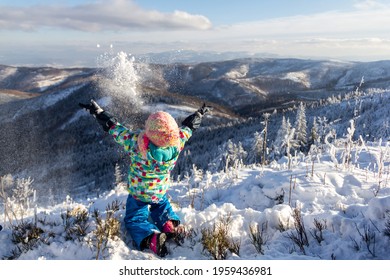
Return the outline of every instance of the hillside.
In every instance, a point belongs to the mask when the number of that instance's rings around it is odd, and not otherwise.
[[[280,107],[290,103],[302,101],[309,102],[335,95],[343,95],[356,88],[363,79],[362,90],[373,88],[387,89],[390,85],[390,61],[364,62],[325,61],[315,60],[259,58],[241,59],[193,64],[148,64],[137,62],[123,53],[119,53],[116,57],[105,58],[99,65],[110,70],[106,72],[100,68],[92,69],[74,68],[76,69],[35,68],[0,66],[0,89],[9,89],[35,93],[49,93],[73,86],[94,81],[103,75],[118,82],[132,82],[133,77],[120,76],[121,81],[113,75],[122,75],[126,73],[137,78],[133,82],[137,83],[139,91],[144,93],[158,91],[157,95],[167,93],[171,94],[176,93],[180,96],[190,96],[210,101],[230,109],[241,115],[253,116],[265,109],[272,107]]]
[[[287,107],[286,104],[302,101],[311,102],[334,95],[344,94],[356,88],[364,77],[364,89],[373,88],[388,88],[390,84],[390,61],[383,61],[366,63],[333,61],[323,61],[288,59],[257,59],[253,58],[209,63],[202,63],[194,65],[185,65],[165,66],[161,68],[169,82],[169,91],[203,98],[231,108],[242,115],[251,116],[258,114],[262,111],[274,107]]]
[[[195,165],[204,170],[220,156],[222,147],[229,139],[235,143],[241,142],[245,150],[249,151],[253,134],[263,130],[261,111],[265,110],[273,112],[270,119],[268,145],[272,146],[284,115],[293,123],[296,113],[295,105],[300,100],[307,100],[307,117],[309,130],[314,116],[324,118],[328,127],[336,130],[337,136],[342,137],[349,125],[349,120],[354,119],[356,124],[356,137],[362,136],[368,140],[388,139],[390,133],[388,126],[389,121],[388,65],[387,61],[367,63],[299,60],[293,59],[245,59],[189,65],[181,64],[167,65],[141,64],[122,52],[103,61],[99,69],[73,69],[35,68],[0,66],[0,144],[0,175],[11,174],[17,177],[33,178],[37,188],[46,193],[55,201],[62,200],[68,194],[84,197],[99,194],[113,187],[115,166],[118,165],[125,173],[127,160],[126,156],[100,128],[94,119],[79,108],[78,103],[94,98],[131,129],[141,128],[147,115],[155,109],[170,111],[178,121],[197,109],[205,101],[216,109],[205,119],[202,127],[188,144],[186,156],[181,158],[172,175],[180,178]],[[364,82],[358,91],[354,90],[363,78]]]
[[[223,172],[205,173],[194,170],[188,178],[174,183],[168,193],[177,213],[186,227],[186,236],[177,243],[169,242],[170,253],[165,259],[179,261],[220,259],[243,260],[390,260],[390,229],[389,146],[379,143],[362,143],[351,150],[352,161],[348,164],[341,164],[345,148],[341,140],[335,145],[324,145],[321,154],[294,157],[291,169],[287,169],[287,158],[282,159],[267,166],[254,165],[231,168]],[[7,222],[0,234],[0,259],[38,260],[87,260],[98,259],[121,260],[159,260],[149,249],[141,252],[135,249],[129,236],[122,225],[116,226],[125,216],[124,204],[127,198],[126,183],[121,181],[114,189],[88,199],[75,199],[70,195],[60,203],[36,204],[32,195],[28,195],[29,205],[24,212],[24,224],[15,219],[13,229]],[[218,255],[211,247],[206,247],[204,238],[222,225],[228,229],[223,238],[237,245],[232,252],[222,246]],[[100,242],[98,231],[112,232]],[[25,189],[34,189],[35,184],[24,184]],[[37,198],[47,195],[38,191]],[[258,239],[254,242],[253,233]],[[221,244],[214,239],[214,244]]]

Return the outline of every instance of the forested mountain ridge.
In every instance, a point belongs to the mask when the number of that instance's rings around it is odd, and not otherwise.
[[[316,60],[252,58],[194,64],[150,64],[134,63],[142,86],[178,94],[193,96],[214,102],[232,109],[238,114],[252,115],[260,110],[272,106],[281,106],[292,100],[298,100],[313,101],[333,95],[343,94],[355,88],[364,79],[363,88],[386,88],[390,86],[390,61],[363,62],[323,61]],[[35,93],[49,93],[65,87],[94,80],[102,71],[98,68],[77,68],[59,69],[47,67],[35,68],[0,66],[0,90],[10,89]]]

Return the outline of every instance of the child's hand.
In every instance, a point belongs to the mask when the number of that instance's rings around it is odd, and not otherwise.
[[[96,118],[96,119],[106,132],[107,131],[118,121],[112,115],[104,110],[92,99],[91,100],[89,104],[87,104],[79,103],[79,106],[85,109]]]
[[[211,111],[213,108],[210,106],[208,106],[204,103],[202,107],[197,110],[197,111],[186,118],[181,124],[188,127],[193,131],[199,128],[202,121],[203,116],[207,113]]]
[[[105,111],[92,99],[91,100],[89,104],[87,104],[79,103],[79,106],[87,110],[91,114],[96,116],[97,115],[98,115]]]
[[[197,113],[198,111],[202,116],[209,112],[214,108],[210,106],[208,106],[204,103],[202,107],[198,109]]]

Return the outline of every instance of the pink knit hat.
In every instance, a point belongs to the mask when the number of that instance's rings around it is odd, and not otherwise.
[[[146,121],[145,126],[145,133],[152,143],[160,147],[177,146],[179,142],[179,129],[177,124],[174,118],[168,113],[160,111],[150,115]]]

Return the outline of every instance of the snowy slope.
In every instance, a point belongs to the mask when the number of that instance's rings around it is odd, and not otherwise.
[[[203,121],[204,127],[195,134],[188,145],[187,157],[179,165],[182,175],[190,171],[192,163],[205,169],[218,155],[218,151],[226,140],[242,141],[247,149],[253,133],[262,130],[261,120],[255,119],[234,123],[235,116],[226,112],[239,106],[253,106],[256,114],[258,98],[275,98],[278,93],[289,93],[278,100],[283,104],[297,102],[297,96],[315,100],[339,91],[345,94],[364,78],[364,94],[344,100],[332,100],[324,106],[308,108],[308,122],[314,117],[328,118],[330,128],[335,129],[338,138],[343,137],[351,119],[356,121],[356,133],[370,139],[389,139],[389,120],[388,61],[366,64],[331,61],[320,62],[289,59],[238,60],[194,65],[136,65],[124,55],[120,61],[115,60],[114,71],[104,73],[103,78],[94,75],[103,74],[92,69],[67,75],[58,69],[57,78],[52,76],[54,69],[3,68],[0,88],[24,90],[39,93],[39,97],[1,104],[0,177],[9,173],[18,178],[32,177],[37,199],[31,202],[22,219],[39,227],[39,239],[24,236],[25,232],[19,232],[23,238],[14,245],[15,231],[4,219],[4,205],[0,197],[0,223],[6,227],[0,234],[0,257],[24,259],[101,259],[157,259],[149,252],[136,251],[122,224],[119,236],[109,239],[107,250],[99,252],[96,247],[96,222],[92,215],[97,208],[105,219],[107,205],[115,200],[125,203],[127,194],[123,187],[113,188],[115,163],[126,168],[126,159],[89,114],[80,109],[78,102],[88,100],[93,97],[132,128],[142,124],[146,114],[153,110],[168,110],[179,119],[194,111],[203,100],[222,105]],[[251,166],[184,179],[174,183],[169,193],[179,215],[187,228],[188,235],[181,247],[171,244],[169,259],[212,259],[201,243],[202,229],[211,228],[222,219],[231,218],[229,237],[240,244],[240,252],[226,257],[235,259],[389,259],[389,238],[385,233],[390,224],[389,215],[389,152],[384,143],[380,149],[377,144],[355,147],[355,156],[350,165],[336,164],[329,146],[323,146],[323,153],[315,160],[313,176],[311,175],[312,157],[296,157],[290,171],[284,158],[265,167]],[[64,213],[85,209],[88,215],[86,235],[78,236],[65,231]],[[292,239],[296,233],[292,215],[294,208],[302,211],[309,245],[300,248]],[[250,225],[258,225],[264,229],[264,244],[260,253],[252,243],[249,232]],[[270,145],[280,125],[281,114],[272,114],[269,126]],[[293,107],[282,113],[293,120],[295,113]],[[116,215],[119,220],[123,220],[124,208],[120,207]],[[150,100],[140,100],[141,93],[148,93]],[[319,233],[314,224],[325,227]],[[338,146],[339,155],[344,150],[343,146]],[[384,165],[380,173],[378,168],[382,161]],[[378,85],[383,89],[369,89]],[[34,203],[38,206],[34,215]]]
[[[214,224],[230,216],[231,221],[229,225],[230,237],[240,244],[239,254],[227,253],[227,259],[320,259],[325,260],[390,259],[389,213],[390,207],[390,146],[367,145],[354,148],[352,164],[345,166],[340,164],[336,166],[327,152],[315,160],[313,177],[311,173],[312,164],[309,158],[296,157],[291,170],[287,169],[284,160],[265,167],[256,166],[233,169],[227,172],[209,174],[174,183],[169,191],[172,203],[187,229],[188,235],[180,247],[172,241],[169,246],[171,252],[165,259],[187,260],[198,259],[206,260],[213,258],[202,246],[202,229],[212,228]],[[16,254],[18,259],[95,259],[98,251],[94,245],[94,231],[97,225],[92,217],[93,210],[98,208],[103,218],[107,215],[106,207],[114,201],[125,203],[127,195],[122,183],[113,190],[96,197],[83,200],[73,200],[69,197],[64,203],[49,205],[38,205],[35,218],[32,205],[24,219],[25,223],[37,221],[37,226],[42,229],[41,240],[29,250],[24,249],[20,254]],[[97,255],[99,259],[159,259],[148,250],[140,252],[133,247],[130,237],[121,224],[120,235],[109,240],[107,249]],[[64,230],[64,214],[75,209],[86,209],[89,215],[87,235],[78,239],[68,239]],[[24,248],[19,244],[12,243],[12,230],[7,222],[4,230],[0,232],[1,258],[15,257],[16,247]],[[297,233],[292,215],[294,209],[300,209],[309,245],[304,245],[302,250],[290,238]],[[259,253],[250,238],[250,225],[261,225],[264,229],[263,253]],[[379,175],[377,165],[381,154],[384,161],[383,173]],[[124,207],[114,214],[121,222],[125,212]],[[324,226],[322,233],[313,225],[316,221]],[[381,187],[378,192],[378,176],[381,176]],[[344,148],[338,148],[337,158]]]
[[[288,59],[243,59],[187,65],[180,64],[162,65],[137,64],[129,55],[121,53],[116,56],[107,58],[105,69],[70,69],[36,68],[0,66],[0,89],[0,97],[5,103],[0,105],[0,175],[10,174],[23,177],[33,177],[41,189],[51,190],[62,199],[64,195],[85,188],[81,195],[93,191],[99,192],[110,188],[108,183],[113,181],[113,165],[120,162],[124,169],[123,156],[117,152],[117,148],[87,113],[80,110],[78,102],[86,102],[92,97],[102,100],[112,100],[101,104],[132,129],[143,124],[147,113],[153,110],[169,110],[179,121],[199,107],[204,101],[212,104],[216,108],[203,124],[219,135],[203,130],[199,131],[200,138],[209,145],[192,143],[193,163],[204,169],[207,164],[198,154],[204,153],[202,146],[207,148],[206,156],[214,157],[220,143],[230,138],[237,143],[260,129],[260,120],[245,123],[245,128],[241,127],[232,111],[240,104],[239,115],[256,116],[265,107],[270,111],[274,109],[265,99],[276,101],[289,110],[281,114],[289,114],[292,122],[295,116],[292,107],[301,99],[312,101],[332,95],[335,89],[346,94],[353,80],[360,82],[362,73],[366,75],[362,89],[368,93],[366,97],[329,106],[316,106],[308,111],[308,122],[312,122],[313,117],[326,117],[337,131],[338,135],[342,135],[351,118],[356,118],[357,132],[371,140],[389,137],[388,90],[370,90],[368,86],[375,86],[376,82],[385,87],[388,80],[388,62],[357,63],[333,61],[319,61]],[[34,92],[38,97],[20,100],[10,99],[10,88],[27,89],[26,96]],[[272,115],[269,134],[271,144],[280,125],[280,115]],[[347,68],[348,78],[341,80]],[[195,149],[202,149],[201,153]]]

